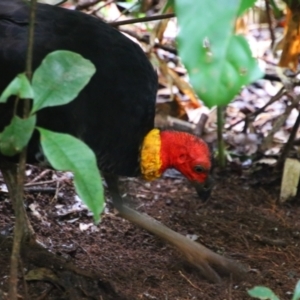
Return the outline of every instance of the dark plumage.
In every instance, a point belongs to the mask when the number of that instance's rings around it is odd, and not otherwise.
[[[68,50],[76,52],[93,62],[97,69],[96,73],[88,84],[76,99],[68,105],[45,109],[39,112],[37,125],[56,131],[67,132],[80,138],[96,151],[99,167],[104,171],[126,176],[134,176],[139,175],[139,150],[144,136],[153,128],[157,82],[157,76],[141,48],[122,34],[102,21],[79,12],[46,5],[38,5],[36,19],[33,58],[33,70],[37,67],[47,54],[55,50]],[[20,0],[0,0],[0,64],[1,68],[0,91],[2,91],[17,74],[24,71],[27,46],[29,6]],[[8,123],[11,116],[7,112],[7,108],[0,104],[0,132]],[[37,143],[35,138],[34,148],[32,142],[29,154],[29,161],[34,163]]]

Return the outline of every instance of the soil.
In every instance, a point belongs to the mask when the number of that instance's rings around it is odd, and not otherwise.
[[[100,224],[96,227],[92,223],[92,217],[88,212],[76,199],[70,179],[31,187],[26,193],[25,204],[32,224],[38,238],[51,253],[40,255],[39,249],[24,248],[21,261],[19,292],[21,299],[39,300],[44,299],[50,300],[67,299],[136,300],[140,299],[161,300],[250,299],[246,291],[257,285],[264,285],[270,287],[283,299],[290,299],[296,283],[300,276],[299,244],[300,240],[300,210],[299,199],[284,205],[278,205],[277,200],[279,193],[280,180],[271,181],[268,172],[261,175],[244,176],[232,172],[217,176],[214,189],[209,201],[204,203],[198,198],[194,190],[185,179],[165,177],[159,180],[149,183],[136,179],[123,179],[122,184],[132,200],[131,205],[155,218],[174,230],[199,242],[214,251],[238,261],[250,267],[245,281],[238,281],[232,278],[224,277],[221,284],[210,283],[202,277],[197,269],[187,263],[172,247],[145,231],[122,219],[112,207],[109,200]],[[0,290],[6,292],[9,269],[11,236],[14,218],[11,204],[5,192],[0,192],[0,231],[1,235],[0,270]],[[43,171],[35,167],[28,167],[29,182]],[[52,180],[54,172],[50,171],[38,181]],[[55,173],[61,179],[63,173]]]

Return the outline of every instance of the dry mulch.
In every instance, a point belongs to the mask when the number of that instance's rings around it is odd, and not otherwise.
[[[212,250],[244,263],[249,269],[247,280],[239,283],[231,278],[224,278],[222,284],[216,285],[208,282],[171,247],[152,235],[119,217],[109,203],[98,227],[92,225],[92,219],[88,212],[74,200],[74,193],[70,180],[62,181],[54,198],[57,183],[47,184],[48,192],[37,192],[31,191],[26,193],[26,205],[31,221],[40,241],[56,255],[46,254],[33,249],[25,249],[20,278],[31,275],[32,269],[39,274],[44,274],[43,280],[20,282],[20,296],[28,295],[29,300],[44,299],[110,299],[134,300],[142,299],[161,300],[250,299],[245,291],[256,285],[265,285],[273,289],[283,299],[290,299],[296,282],[300,277],[299,243],[300,239],[300,214],[299,199],[291,203],[281,206],[276,203],[279,183],[260,186],[262,180],[236,175],[231,173],[217,177],[216,184],[210,200],[206,203],[201,202],[194,191],[184,179],[167,177],[150,183],[135,179],[123,179],[124,189],[132,199],[132,205],[154,217],[169,227],[202,243]],[[9,246],[13,223],[13,212],[6,193],[0,192],[0,230],[1,236],[0,269],[0,289],[6,291],[9,266]],[[38,168],[30,167],[32,171],[31,179],[41,172]],[[52,170],[43,180],[52,179]]]

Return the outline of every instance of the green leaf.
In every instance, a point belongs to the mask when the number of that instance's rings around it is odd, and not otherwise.
[[[88,146],[78,139],[68,134],[56,133],[38,127],[38,129],[41,135],[41,144],[45,155],[53,168],[63,171],[71,171],[74,175],[74,185],[79,196],[93,213],[95,222],[99,222],[100,214],[104,208],[104,198],[102,182],[98,168],[95,155],[91,149]]]
[[[9,97],[13,95],[17,96],[21,99],[32,99],[33,97],[33,91],[31,87],[30,83],[27,77],[23,72],[15,77],[3,92],[1,96],[0,97],[0,103],[5,103]]]
[[[174,1],[176,0],[167,0],[167,1],[162,11],[164,13],[166,13],[169,8],[172,9],[174,9]]]
[[[261,299],[278,300],[280,300],[274,292],[270,289],[266,287],[262,286],[257,286],[253,288],[249,290],[248,289],[248,293],[251,297]]]
[[[240,6],[238,11],[237,16],[241,16],[246,10],[253,6],[256,1],[257,0],[241,0],[240,2]]]
[[[13,117],[11,122],[4,130],[0,135],[0,152],[7,156],[13,156],[20,152],[28,143],[32,135],[36,121],[36,116],[34,115],[28,118],[24,119],[17,116]]]
[[[33,113],[45,107],[61,105],[66,104],[73,100],[88,82],[95,72],[95,67],[89,60],[85,59],[79,54],[68,51],[60,50],[48,54],[34,73],[32,83],[35,96],[32,112]]]
[[[235,18],[241,10],[241,0],[236,0],[226,1],[226,9],[224,9],[224,0],[206,1],[182,0],[175,0],[175,9],[179,24],[179,33],[177,38],[180,57],[188,71],[191,84],[198,95],[204,102],[207,106],[211,107],[215,105],[225,105],[229,103],[240,90],[243,85],[246,85],[262,77],[263,75],[251,53],[249,46],[244,38],[233,34]]]
[[[296,300],[300,299],[300,280],[299,280],[296,285],[294,292],[294,294],[292,300]]]

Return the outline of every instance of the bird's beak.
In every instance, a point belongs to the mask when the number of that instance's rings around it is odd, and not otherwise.
[[[206,183],[192,182],[192,184],[195,188],[199,197],[200,197],[202,201],[207,201],[210,196],[213,185],[213,180],[211,176],[208,176],[207,180],[204,182]]]

